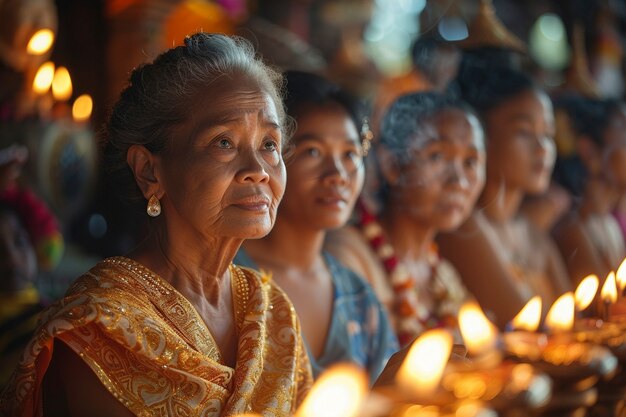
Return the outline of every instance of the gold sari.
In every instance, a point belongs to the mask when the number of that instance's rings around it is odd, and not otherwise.
[[[172,415],[199,416],[226,416],[254,412],[267,416],[287,416],[292,414],[307,392],[312,382],[309,362],[301,339],[299,325],[293,307],[283,292],[254,271],[231,266],[235,318],[239,337],[236,369],[223,365],[218,348],[206,326],[192,305],[167,282],[141,265],[127,258],[117,257],[104,260],[76,281],[64,299],[42,313],[41,324],[24,353],[18,367],[0,400],[0,413],[15,416],[36,416],[41,414],[41,382],[51,359],[54,337],[59,338],[85,361],[112,395],[137,416]]]

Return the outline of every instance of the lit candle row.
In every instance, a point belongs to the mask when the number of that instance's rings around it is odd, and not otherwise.
[[[70,74],[66,67],[61,66],[55,69],[54,63],[50,62],[45,62],[39,68],[35,75],[32,88],[34,93],[38,96],[45,96],[51,89],[54,100],[63,103],[71,98],[73,91],[73,87]],[[72,107],[72,116],[75,122],[84,122],[88,121],[91,115],[93,107],[93,102],[91,96],[87,94],[83,94],[76,98]]]

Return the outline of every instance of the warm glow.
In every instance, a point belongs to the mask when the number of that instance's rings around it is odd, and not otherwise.
[[[441,329],[437,329],[428,331],[421,335],[412,345],[396,376],[399,385],[407,388],[421,396],[427,395],[436,389],[440,381],[451,352],[453,341],[451,334],[445,330]]]
[[[352,417],[358,414],[367,393],[368,385],[366,374],[363,370],[355,365],[347,364],[338,364],[325,371],[316,382],[296,413],[294,417]]]
[[[76,99],[72,107],[72,115],[74,120],[78,122],[84,121],[88,120],[91,115],[93,106],[93,102],[91,96],[84,94]]]
[[[536,331],[539,326],[541,318],[542,301],[540,296],[535,296],[529,301],[512,321],[513,328],[517,330],[524,330],[532,332]]]
[[[546,319],[546,327],[553,332],[568,331],[572,329],[574,320],[575,308],[574,296],[572,292],[567,292],[557,299],[548,312]]]
[[[582,280],[576,289],[575,294],[575,300],[576,308],[581,311],[587,308],[592,302],[595,297],[597,290],[599,286],[599,281],[596,275],[589,275]]]
[[[616,277],[616,283],[620,291],[623,291],[626,286],[626,259],[624,259],[617,270]]]
[[[53,80],[55,69],[54,63],[50,62],[46,62],[40,66],[35,76],[33,83],[33,91],[37,94],[43,94],[47,93],[50,88]]]
[[[487,319],[482,310],[476,303],[470,302],[466,302],[461,308],[459,312],[459,325],[464,342],[470,354],[477,355],[493,349],[496,342],[496,330],[492,323]]]
[[[72,84],[70,75],[68,70],[64,67],[58,67],[55,72],[54,77],[52,83],[52,90],[55,100],[62,101],[66,101],[71,97],[72,93]]]
[[[54,41],[54,32],[49,29],[40,29],[32,36],[27,46],[27,53],[34,55],[40,55],[44,54],[49,51]]]
[[[601,298],[603,302],[614,303],[617,301],[617,295],[616,278],[614,272],[610,272],[606,279],[605,283],[603,285],[601,292]]]

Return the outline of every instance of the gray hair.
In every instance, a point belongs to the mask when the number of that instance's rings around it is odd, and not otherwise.
[[[281,96],[283,81],[281,74],[268,66],[257,56],[251,44],[246,39],[218,34],[199,33],[186,37],[184,45],[173,48],[160,55],[151,63],[143,65],[133,70],[129,82],[113,109],[106,127],[106,141],[103,154],[104,163],[113,186],[121,198],[130,203],[144,202],[144,198],[126,161],[128,149],[133,145],[143,145],[151,152],[157,154],[167,149],[169,143],[174,139],[174,129],[188,119],[195,101],[203,95],[207,95],[207,87],[214,85],[217,89],[220,77],[244,77],[255,80],[265,92],[269,94],[275,103],[284,138],[288,137],[286,118]]]
[[[391,106],[385,115],[382,122],[380,144],[390,152],[401,165],[412,155],[408,152],[411,148],[412,141],[419,137],[429,128],[428,120],[445,109],[458,109],[473,115],[473,109],[464,102],[444,94],[436,92],[418,92],[404,95],[398,98]]]

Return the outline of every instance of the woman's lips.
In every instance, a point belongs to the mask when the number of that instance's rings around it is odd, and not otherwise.
[[[270,201],[267,197],[263,196],[253,196],[238,200],[234,203],[232,205],[242,210],[253,212],[264,212],[269,209]]]
[[[315,200],[317,204],[333,209],[342,209],[346,208],[347,204],[347,199],[341,195],[337,194],[329,194],[327,195],[318,196]]]

